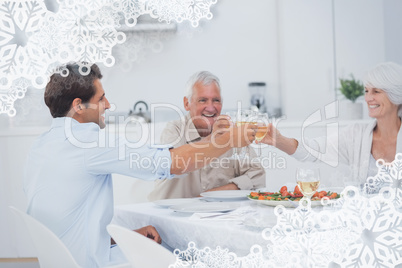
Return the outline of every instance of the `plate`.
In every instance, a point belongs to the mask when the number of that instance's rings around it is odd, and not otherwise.
[[[249,195],[251,191],[252,190],[226,190],[222,191],[214,191],[204,192],[200,194],[203,197],[208,199],[221,200],[221,201],[236,200],[247,199],[247,195]]]
[[[194,203],[190,203],[172,206],[169,208],[171,209],[178,212],[199,213],[206,212],[210,213],[217,212],[222,212],[234,210],[240,206],[241,205],[237,203],[209,202],[192,202]]]
[[[177,198],[175,199],[167,199],[157,200],[153,202],[155,205],[166,208],[177,205],[185,204],[190,203],[196,202],[200,202],[199,199],[187,198]]]
[[[263,205],[272,206],[282,205],[285,207],[291,208],[295,208],[294,203],[298,205],[299,201],[294,201],[290,202],[286,200],[282,201],[268,200],[261,200],[249,198],[247,198]],[[311,207],[322,206],[320,199],[315,201],[311,201]]]

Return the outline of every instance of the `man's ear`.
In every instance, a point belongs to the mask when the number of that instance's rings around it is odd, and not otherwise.
[[[190,106],[189,101],[187,97],[184,97],[183,100],[184,107],[186,111],[189,111],[190,110]]]
[[[75,98],[72,103],[72,109],[76,112],[74,113],[81,114],[83,113],[84,106],[83,108],[82,100],[79,98]]]

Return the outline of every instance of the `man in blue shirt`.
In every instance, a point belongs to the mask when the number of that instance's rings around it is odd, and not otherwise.
[[[105,126],[104,113],[110,106],[101,83],[102,74],[95,64],[91,66],[81,63],[67,65],[52,75],[45,91],[45,102],[54,118],[50,130],[40,136],[35,142],[28,156],[25,172],[24,187],[28,200],[28,213],[43,223],[61,239],[82,267],[98,267],[125,262],[125,259],[118,247],[111,248],[111,241],[106,229],[113,216],[113,191],[111,173],[117,173],[146,180],[172,178],[174,174],[180,174],[196,170],[232,148],[228,145],[232,142],[237,147],[246,146],[255,139],[255,126],[248,126],[225,128],[229,124],[226,118],[217,121],[214,132],[202,141],[172,149],[167,147],[153,148],[146,146],[134,149],[127,140],[118,138],[111,144],[106,143],[101,131]],[[157,231],[151,225],[136,231],[160,243],[161,239]],[[147,159],[153,164],[145,166],[132,165],[130,157],[133,153]]]

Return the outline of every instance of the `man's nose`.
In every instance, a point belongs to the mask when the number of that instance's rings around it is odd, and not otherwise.
[[[110,109],[111,106],[107,98],[105,96],[105,109]]]
[[[211,111],[215,111],[216,109],[213,102],[212,101],[208,101],[210,102],[207,102],[206,110]]]

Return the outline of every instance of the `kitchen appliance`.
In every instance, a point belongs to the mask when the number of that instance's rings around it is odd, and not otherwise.
[[[251,96],[250,103],[251,101],[251,110],[253,110],[258,111],[263,113],[266,112],[265,99],[266,83],[264,82],[250,82],[248,85]]]
[[[278,90],[272,89],[267,92],[266,88],[266,82],[251,82],[248,84],[250,95],[251,95],[250,100],[251,108],[249,109],[263,113],[267,113],[270,118],[273,117],[277,118],[282,116],[282,111],[280,101],[280,94]]]
[[[137,101],[134,106],[133,110],[130,110],[129,115],[129,116],[134,118],[139,121],[143,123],[150,123],[151,121],[151,115],[149,110],[148,112],[148,106],[146,102],[142,101]],[[143,109],[144,107],[144,111]]]

